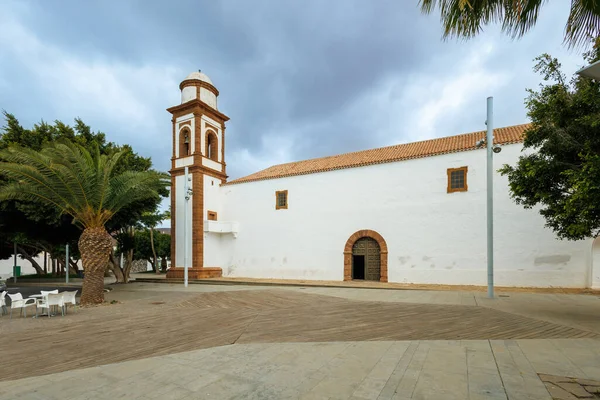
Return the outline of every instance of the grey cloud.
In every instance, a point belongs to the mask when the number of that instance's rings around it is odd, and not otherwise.
[[[523,100],[526,87],[532,87],[540,80],[531,73],[531,59],[542,52],[556,50],[564,56],[578,58],[560,48],[564,6],[552,4],[546,7],[542,22],[522,41],[511,41],[492,27],[473,41],[441,41],[441,30],[437,15],[422,16],[416,1],[381,1],[341,0],[329,2],[310,0],[301,2],[247,1],[99,1],[64,0],[59,2],[29,1],[27,11],[18,13],[21,22],[44,42],[84,60],[103,60],[108,63],[117,62],[141,68],[148,65],[175,67],[183,79],[188,72],[200,68],[209,75],[220,91],[219,108],[230,117],[227,148],[230,155],[245,149],[268,164],[273,157],[268,148],[263,147],[262,137],[288,138],[293,145],[288,156],[290,161],[386,145],[416,136],[402,123],[414,116],[416,109],[409,99],[400,104],[396,101],[417,80],[427,76],[448,80],[461,73],[460,64],[469,55],[488,45],[493,45],[492,54],[483,60],[482,68],[490,72],[510,74],[509,82],[495,91],[497,125],[509,125],[526,121]],[[153,132],[139,133],[111,116],[87,111],[84,116],[76,104],[68,116],[53,115],[53,100],[36,88],[29,76],[19,73],[20,67],[4,60],[0,48],[0,74],[13,76],[0,95],[0,106],[16,114],[26,123],[61,117],[67,121],[79,115],[96,129],[104,130],[112,141],[129,140],[136,150],[152,157],[159,168],[168,169],[170,154],[170,118],[164,110],[177,100],[178,85],[166,89],[160,100],[147,100],[146,106],[156,111],[154,121],[145,128]],[[468,99],[455,114],[441,116],[434,121],[435,135],[442,136],[484,128],[485,98]],[[234,177],[253,172],[247,165],[228,162],[229,173]],[[390,81],[396,82],[388,102],[383,94],[375,94]]]

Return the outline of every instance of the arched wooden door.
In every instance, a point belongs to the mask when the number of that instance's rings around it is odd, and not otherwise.
[[[372,238],[368,237],[363,237],[355,242],[352,248],[352,279],[362,279],[376,281],[380,281],[381,275],[381,251],[378,242]]]

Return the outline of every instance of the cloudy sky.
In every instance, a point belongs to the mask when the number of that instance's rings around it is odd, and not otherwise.
[[[515,41],[501,34],[497,27],[490,27],[473,41],[442,41],[439,15],[421,15],[416,0],[314,0],[292,1],[260,0],[85,0],[0,0],[0,108],[15,114],[26,127],[41,120],[71,122],[76,116],[107,135],[110,141],[131,144],[138,153],[151,157],[157,169],[168,170],[171,152],[170,115],[164,110],[180,101],[178,84],[189,72],[199,69],[209,75],[220,92],[219,109],[229,116],[226,159],[230,178],[240,177],[273,164],[485,129],[485,97],[495,96],[497,127],[527,122],[523,101],[526,87],[536,87],[541,79],[531,71],[533,57],[545,52],[559,57],[569,75],[584,63],[577,52],[570,52],[561,44],[569,2],[552,2],[543,9],[539,24],[523,39]]]

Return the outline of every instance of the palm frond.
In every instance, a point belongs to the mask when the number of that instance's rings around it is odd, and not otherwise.
[[[569,47],[576,47],[580,45],[600,36],[600,2],[596,0],[572,0],[570,13],[565,30],[565,41]]]
[[[159,190],[170,184],[164,174],[160,174],[153,171],[139,172],[130,171],[114,177],[110,180],[107,192],[105,207],[115,213],[125,207],[138,201],[159,196]]]
[[[541,8],[549,1],[545,0],[420,0],[420,6],[423,13],[429,14],[439,9],[442,24],[444,32],[443,38],[454,37],[470,38],[481,32],[485,24],[500,23],[503,31],[515,39],[521,37],[529,31],[537,22]],[[575,47],[587,43],[600,35],[600,1],[594,0],[571,0],[571,7],[565,30],[565,43],[570,47]]]
[[[4,162],[0,162],[0,172],[10,179],[19,183],[24,189],[28,186],[36,186],[35,192],[57,204],[65,205],[75,202],[69,189],[55,172],[51,166],[51,161],[42,154],[28,149],[19,149],[14,147],[10,147],[0,153],[0,159],[7,160]]]
[[[141,172],[127,172],[117,175],[113,174],[123,153],[119,151],[109,156],[101,154],[96,147],[91,153],[81,146],[68,142],[59,142],[47,146],[39,152],[16,146],[10,147],[0,152],[0,173],[8,178],[10,183],[0,187],[0,201],[11,199],[38,202],[54,207],[63,213],[69,214],[85,228],[103,226],[120,209],[137,201],[159,197],[159,191],[169,184],[165,175],[153,171]]]

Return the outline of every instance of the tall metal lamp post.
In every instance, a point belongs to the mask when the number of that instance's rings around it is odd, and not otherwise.
[[[65,250],[65,259],[66,277],[66,282],[68,285],[69,281],[69,257],[70,259],[69,252],[69,245],[67,242]]]
[[[477,143],[477,148],[482,147],[484,143],[486,144],[487,166],[487,195],[486,208],[487,230],[487,279],[488,289],[487,291],[489,299],[494,297],[494,252],[493,227],[493,154],[501,151],[500,146],[494,146],[493,117],[493,97],[487,97],[487,114],[486,123],[487,127],[486,138]]]
[[[13,279],[14,283],[17,283],[17,243],[15,240],[14,245],[14,256],[13,275]]]
[[[184,205],[184,213],[183,217],[184,223],[184,236],[183,234],[184,242],[184,287],[188,287],[188,227],[188,204],[191,197],[193,193],[191,188],[189,187],[189,183],[191,180],[189,174],[189,168],[186,166],[184,170],[184,196],[185,200]]]

